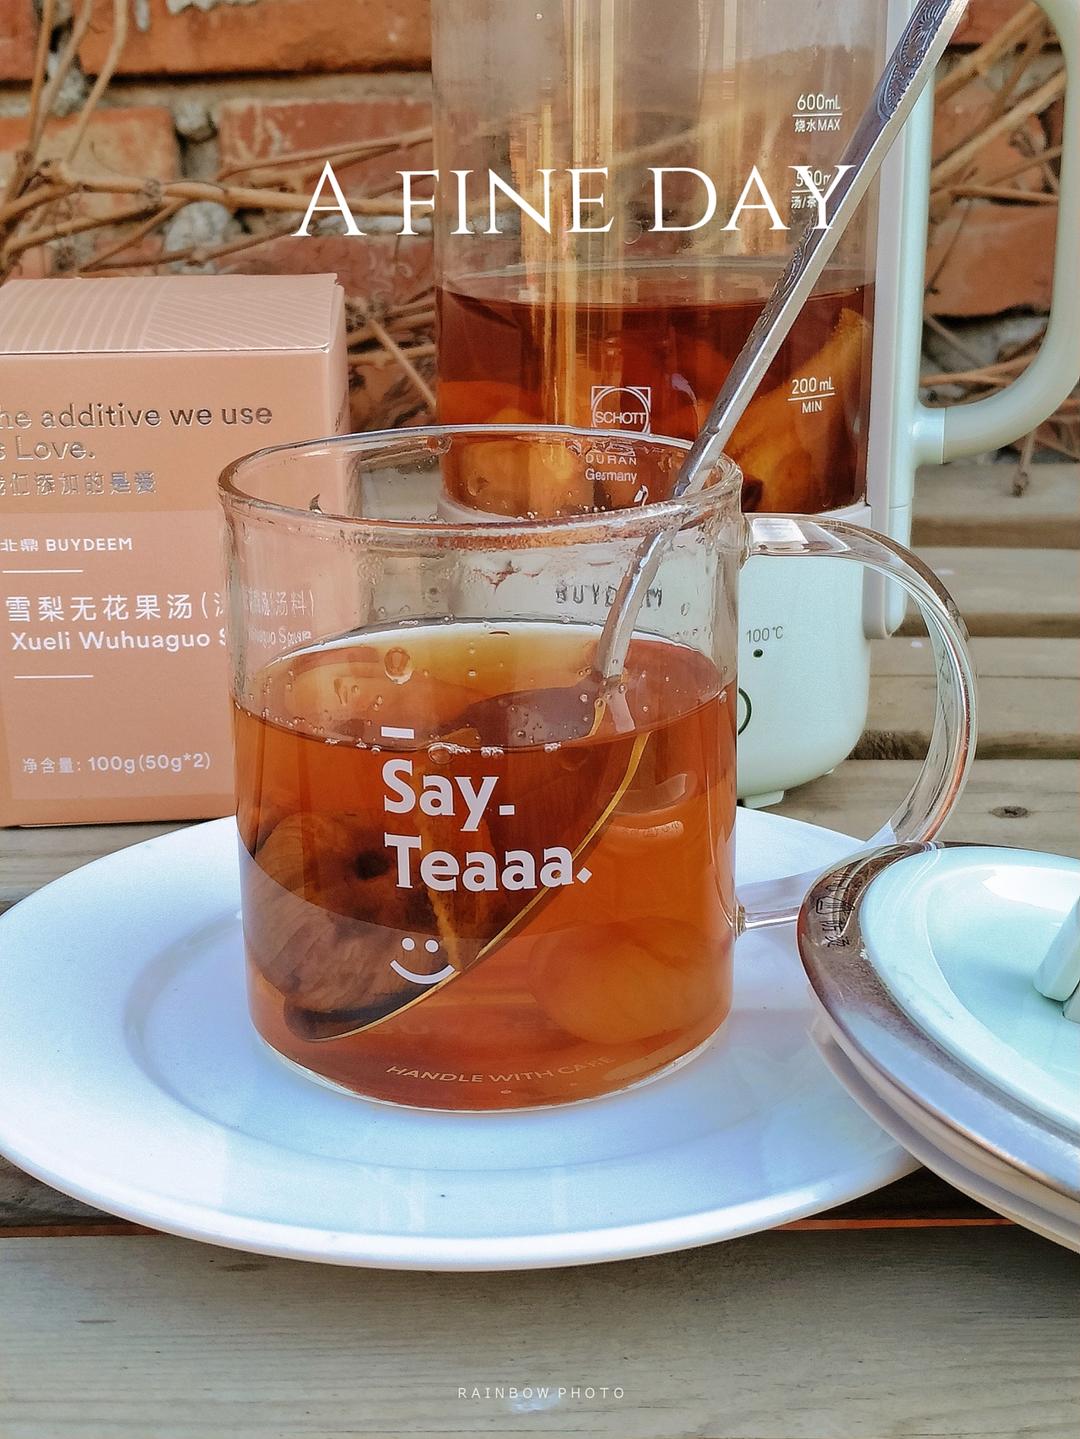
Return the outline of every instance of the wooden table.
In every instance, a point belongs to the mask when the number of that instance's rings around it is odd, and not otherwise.
[[[621,1264],[514,1276],[436,1276],[343,1271],[248,1256],[144,1232],[57,1194],[0,1162],[0,1435],[5,1439],[195,1439],[341,1436],[574,1434],[725,1439],[872,1439],[967,1435],[1073,1439],[1080,1416],[1080,1260],[992,1215],[924,1171],[838,1211],[770,1233],[687,1253]],[[949,837],[1080,854],[1078,794],[1080,470],[1063,464],[1038,468],[1025,495],[1012,495],[1012,466],[955,467],[920,484],[914,544],[949,584],[970,625],[981,682],[982,730],[974,774]],[[857,834],[874,831],[906,787],[928,733],[932,695],[927,650],[910,632],[877,645],[871,722],[855,756],[831,775],[789,796],[779,812]],[[0,832],[0,908],[90,858],[166,831],[168,825]],[[521,1390],[548,1385],[548,1398]]]

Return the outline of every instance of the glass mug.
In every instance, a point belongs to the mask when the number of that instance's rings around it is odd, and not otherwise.
[[[934,575],[897,544],[840,521],[740,513],[740,470],[724,459],[701,494],[665,501],[687,446],[676,440],[556,427],[436,426],[280,447],[241,459],[223,475],[244,930],[253,1024],[273,1051],[317,1078],[371,1099],[453,1111],[518,1109],[595,1098],[653,1078],[692,1058],[730,1011],[733,944],[744,929],[793,919],[812,876],[793,876],[734,893],[738,572],[750,554],[855,560],[898,580],[924,612],[937,661],[937,709],[929,753],[914,788],[877,840],[918,841],[934,837],[958,797],[972,757],[973,681],[962,621]],[[445,497],[445,474],[586,481],[593,503],[549,519],[470,512]],[[637,554],[660,531],[669,538],[617,682],[602,685],[592,671],[604,613]],[[632,477],[636,504],[609,509],[604,496]],[[592,600],[585,623],[575,602],[584,584]]]

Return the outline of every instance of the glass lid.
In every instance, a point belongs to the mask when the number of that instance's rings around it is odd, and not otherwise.
[[[936,1148],[982,1155],[998,1175],[1013,1174],[1017,1185],[1041,1185],[1080,1219],[1080,1026],[1063,1017],[1062,1004],[1037,993],[1034,978],[1053,939],[1080,895],[1080,862],[1055,855],[980,846],[895,845],[837,867],[819,878],[803,905],[798,932],[800,955],[821,1010],[823,1042],[837,1045],[893,1115],[933,1136]]]

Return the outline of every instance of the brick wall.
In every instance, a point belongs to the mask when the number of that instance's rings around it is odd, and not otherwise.
[[[242,171],[246,183],[258,181],[258,164],[286,151],[314,149],[423,127],[429,117],[429,0],[130,0],[130,33],[102,107],[94,118],[83,150],[84,168],[141,177],[211,179],[223,170]],[[1051,203],[1016,203],[1002,198],[974,197],[958,211],[938,198],[930,250],[928,307],[934,315],[983,329],[998,316],[1044,312],[1049,297],[1055,208]],[[352,295],[387,304],[415,295],[430,279],[430,242],[383,235],[358,243],[330,236],[304,242],[280,238],[253,250],[237,248],[214,263],[229,269],[336,269]],[[26,99],[42,0],[0,0],[0,181],[24,140]],[[1041,192],[1053,184],[1037,153],[1060,140],[1060,105],[988,145],[961,174],[966,184],[991,186],[1032,155],[1032,168],[1009,177],[1008,184]],[[147,239],[139,258],[173,250],[198,254],[242,238],[250,223],[209,202],[182,211],[164,233]],[[1000,74],[974,81],[940,106],[935,151],[942,159],[995,117]],[[31,248],[20,261],[25,273],[80,264],[89,246],[109,245],[110,236],[80,230],[81,219],[131,208],[114,197],[80,197],[72,204],[71,233],[57,260]],[[61,95],[60,110],[75,110],[108,56],[115,0],[93,0],[93,20],[79,48],[79,65]],[[965,47],[981,44],[1023,7],[1022,0],[974,0],[959,38]],[[398,166],[423,167],[424,149],[385,157],[364,173],[369,187],[379,168],[388,177]],[[48,144],[60,147],[71,118],[55,120]],[[367,400],[359,394],[356,419],[365,419]],[[60,2],[58,15],[80,7]],[[379,377],[366,376],[374,393]]]

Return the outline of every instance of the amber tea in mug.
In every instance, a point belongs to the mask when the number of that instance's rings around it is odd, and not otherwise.
[[[253,1012],[259,1029],[281,1053],[339,1083],[378,1098],[467,1109],[542,1104],[594,1096],[632,1083],[700,1046],[729,1010],[736,709],[731,688],[707,658],[663,639],[637,641],[630,653],[619,712],[609,707],[591,733],[592,703],[581,687],[595,651],[596,633],[574,626],[483,622],[420,626],[342,640],[284,657],[262,672],[259,711],[236,708],[245,899]],[[555,688],[566,691],[567,721],[482,702],[498,696]],[[337,1040],[303,1039],[299,1023],[330,1015],[352,1032]],[[584,736],[565,737],[587,705]]]
[[[741,515],[739,468],[725,459],[707,490],[686,500],[608,507],[603,475],[633,466],[643,495],[667,492],[686,448],[676,441],[539,427],[435,427],[268,450],[238,463],[221,480],[229,533],[229,587],[243,919],[252,1021],[269,1048],[308,1074],[371,1099],[455,1111],[516,1109],[596,1098],[656,1077],[693,1057],[723,1023],[732,1005],[733,950],[741,928],[792,918],[808,877],[768,886],[748,913],[734,895],[737,574],[748,553],[848,557],[896,576],[933,621],[940,679],[936,749],[892,826],[904,838],[928,838],[953,804],[969,760],[970,676],[961,628],[939,586],[896,548],[841,522]],[[568,586],[585,578],[612,601],[622,575],[658,531],[667,537],[657,580],[666,602],[642,613],[621,674],[602,684],[595,671],[600,626],[579,624],[566,601]],[[592,488],[590,508],[555,517],[468,516],[447,485],[461,471],[504,478],[513,469],[532,475],[545,468]],[[292,593],[304,595],[306,627],[284,621]]]

